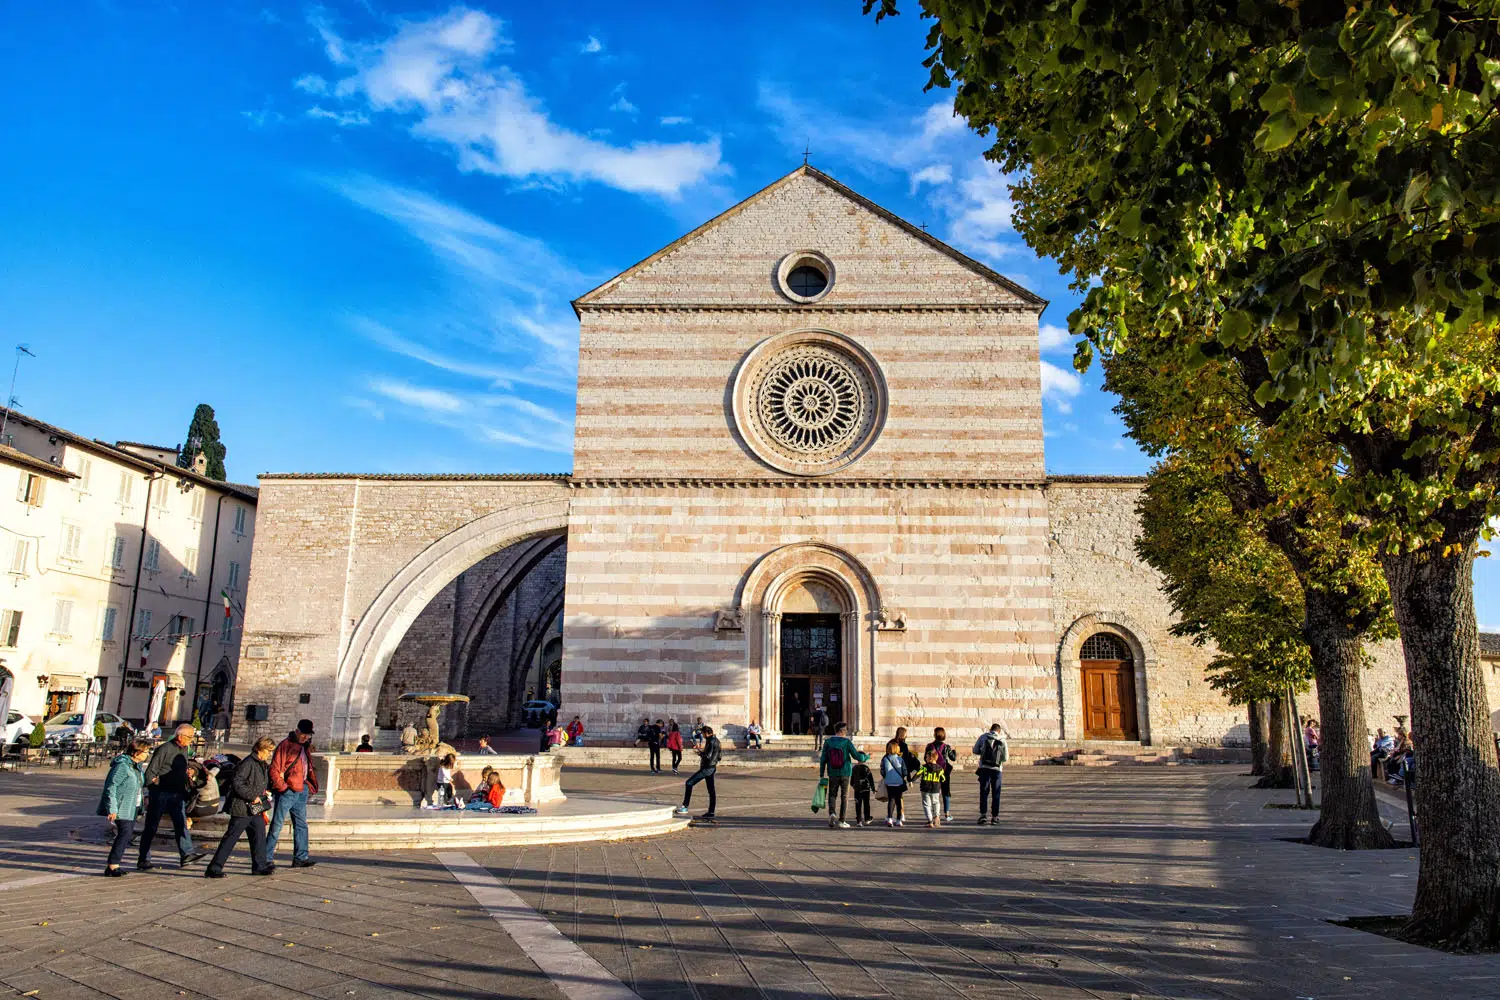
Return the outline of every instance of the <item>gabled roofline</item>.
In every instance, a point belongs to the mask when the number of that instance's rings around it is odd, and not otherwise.
[[[145,471],[162,471],[180,479],[190,480],[206,488],[218,490],[252,503],[257,503],[258,495],[254,488],[212,479],[191,470],[153,460],[98,439],[91,439],[35,418],[16,410],[0,407],[0,414],[9,413],[9,419],[27,424],[42,432],[100,456]]]
[[[617,284],[734,216],[782,186],[799,177],[806,176],[819,181],[837,193],[859,205],[975,273],[1006,289],[1039,313],[1047,307],[1048,301],[983,264],[973,259],[815,168],[804,164],[625,270],[573,300],[572,305],[576,315],[581,315],[580,306],[587,305]]]

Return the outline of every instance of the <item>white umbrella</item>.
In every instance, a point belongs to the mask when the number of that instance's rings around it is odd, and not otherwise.
[[[166,680],[158,678],[153,685],[153,691],[145,724],[145,729],[149,730],[159,723],[164,701],[166,689]]]
[[[83,742],[92,741],[98,708],[102,693],[102,685],[98,677],[94,677],[90,681],[86,695],[82,727],[79,733],[79,739]]]
[[[14,689],[14,678],[6,671],[0,678],[0,727],[4,726],[7,722]]]

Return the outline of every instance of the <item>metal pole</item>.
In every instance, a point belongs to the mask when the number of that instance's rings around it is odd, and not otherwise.
[[[15,389],[17,382],[20,362],[22,354],[35,357],[25,344],[16,345],[16,356],[12,379],[3,415],[0,419],[0,444],[4,444],[9,415],[16,402],[15,395]]]

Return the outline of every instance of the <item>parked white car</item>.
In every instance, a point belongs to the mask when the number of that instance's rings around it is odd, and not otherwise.
[[[72,742],[77,740],[84,718],[83,711],[71,711],[58,714],[45,722],[46,732],[44,746],[56,746],[64,742]],[[120,717],[106,712],[96,712],[96,721],[104,726],[106,741],[110,740],[123,721]]]
[[[555,711],[557,707],[552,702],[545,700],[533,700],[524,702],[522,706],[523,720],[523,725],[530,727],[535,727],[540,725],[550,712]]]
[[[18,742],[28,737],[34,728],[34,723],[29,717],[16,710],[10,710],[6,719],[3,732],[3,744],[8,745]]]

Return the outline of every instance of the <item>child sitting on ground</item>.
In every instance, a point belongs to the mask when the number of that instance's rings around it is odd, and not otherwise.
[[[924,814],[928,821],[929,828],[941,827],[942,815],[942,784],[945,777],[945,769],[939,759],[938,751],[930,746],[925,752],[922,766],[917,775],[919,781]]]
[[[866,763],[856,762],[853,767],[851,778],[851,786],[854,793],[856,819],[855,826],[869,826],[871,822],[871,798],[875,782],[874,775]]]
[[[498,809],[502,803],[505,790],[498,773],[493,767],[484,767],[481,776],[481,781],[469,798],[466,808],[470,810],[489,811]]]

